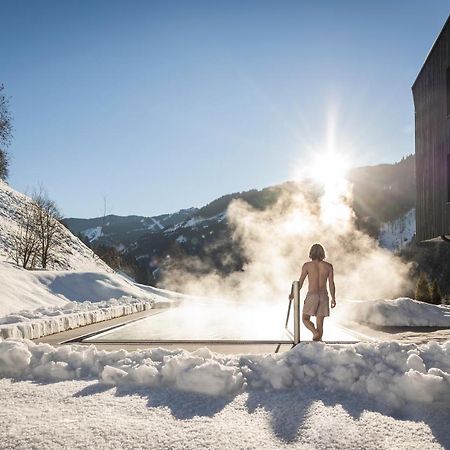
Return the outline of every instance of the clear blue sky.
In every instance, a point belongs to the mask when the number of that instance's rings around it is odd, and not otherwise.
[[[450,11],[448,0],[306,1],[109,1],[0,1],[0,79],[10,97],[16,135],[10,150],[12,160],[10,184],[22,192],[42,182],[67,216],[88,217],[101,215],[106,194],[109,213],[153,215],[192,206],[200,206],[223,194],[271,185],[290,179],[293,165],[305,155],[309,146],[321,146],[330,109],[335,113],[338,145],[351,148],[357,165],[393,162],[414,151],[411,85]]]

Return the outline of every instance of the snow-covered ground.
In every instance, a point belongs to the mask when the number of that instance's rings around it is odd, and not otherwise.
[[[342,321],[354,321],[360,323],[378,326],[427,327],[450,327],[450,306],[433,305],[407,298],[399,298],[392,300],[379,300],[352,302],[343,302],[338,313]]]
[[[128,353],[124,351],[107,352],[85,347],[67,346],[57,348],[21,340],[0,342],[0,408],[0,442],[3,447],[81,448],[87,446],[105,448],[338,448],[448,448],[450,441],[448,426],[450,418],[450,343],[402,346],[396,343],[331,346],[318,343],[302,344],[286,354],[223,356],[202,349],[192,353],[157,349]]]
[[[415,207],[401,217],[393,221],[384,223],[380,225],[379,240],[380,246],[393,251],[400,249],[411,241],[416,231]]]
[[[257,390],[242,393],[234,397],[211,397],[172,390],[137,387],[117,387],[101,385],[91,381],[68,381],[50,384],[45,383],[19,382],[5,379],[0,381],[0,442],[3,448],[70,449],[207,449],[305,449],[366,449],[385,450],[402,449],[435,449],[450,448],[448,429],[450,411],[446,405],[411,405],[407,410],[395,413],[371,401],[360,397],[341,395],[311,388],[276,391]]]
[[[64,306],[67,302],[80,301],[88,301],[95,302],[108,300],[125,296],[146,300],[154,299],[155,295],[148,291],[142,289],[118,274],[99,271],[29,271],[0,260],[0,284],[1,288],[0,301],[0,316],[24,310],[30,310],[45,306]]]

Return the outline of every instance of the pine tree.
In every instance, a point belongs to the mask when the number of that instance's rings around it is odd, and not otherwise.
[[[425,274],[421,273],[418,280],[416,290],[416,300],[424,302],[431,303],[431,295],[429,283],[427,278]]]
[[[431,285],[431,303],[438,305],[442,304],[442,296],[438,283],[436,279],[434,279]]]

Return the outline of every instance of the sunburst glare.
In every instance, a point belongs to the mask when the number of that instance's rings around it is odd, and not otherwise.
[[[300,182],[307,180],[311,180],[319,186],[323,190],[320,201],[321,209],[321,220],[326,225],[336,225],[345,226],[350,223],[352,216],[352,211],[349,206],[349,202],[351,194],[351,186],[347,179],[347,175],[351,165],[351,159],[349,154],[340,149],[336,146],[335,131],[335,121],[330,119],[328,124],[327,135],[327,142],[323,145],[310,149],[310,156],[306,158],[306,161],[299,162],[294,175],[296,180]]]

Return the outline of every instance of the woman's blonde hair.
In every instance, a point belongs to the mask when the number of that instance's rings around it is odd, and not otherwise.
[[[317,243],[312,245],[309,253],[309,257],[313,260],[317,260],[321,261],[325,259],[325,252],[324,248],[321,244]]]

